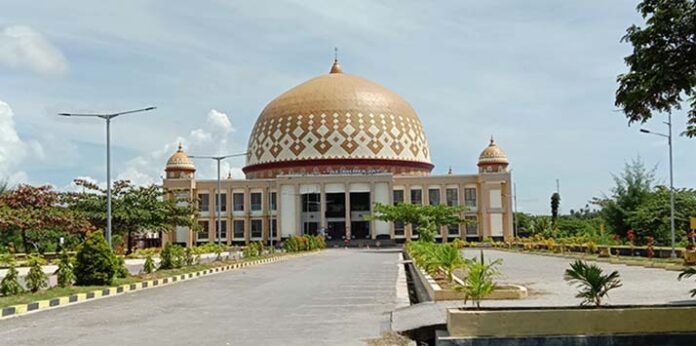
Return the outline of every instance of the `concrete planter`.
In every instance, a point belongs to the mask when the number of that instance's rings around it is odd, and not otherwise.
[[[489,337],[518,337],[568,335],[605,335],[628,334],[678,333],[695,331],[696,306],[612,306],[600,308],[575,308],[571,307],[549,308],[491,308],[479,310],[465,309],[448,309],[447,326],[449,337],[454,338]]]
[[[419,268],[415,268],[419,279],[423,284],[431,301],[465,300],[466,296],[463,292],[458,291],[441,287],[429,274]],[[517,285],[506,284],[499,286],[483,300],[496,300],[519,299],[527,298],[528,294],[528,291],[525,287]],[[462,285],[462,280],[456,277],[455,276],[454,281]]]
[[[684,261],[685,265],[696,265],[696,251],[693,250],[689,250],[684,252]]]

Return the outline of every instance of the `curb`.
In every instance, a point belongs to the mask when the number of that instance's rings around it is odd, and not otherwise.
[[[232,264],[189,273],[124,285],[109,287],[84,293],[78,293],[68,296],[59,297],[48,300],[42,300],[29,303],[10,306],[2,308],[0,312],[0,321],[6,319],[16,317],[27,314],[51,309],[58,308],[98,299],[111,297],[144,290],[155,288],[180,282],[193,280],[201,277],[251,266],[281,261],[293,258],[306,256],[317,253],[317,251],[303,253],[279,256]]]

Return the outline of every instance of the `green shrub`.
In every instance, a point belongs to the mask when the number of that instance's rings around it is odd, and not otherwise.
[[[115,275],[115,257],[111,249],[100,231],[89,233],[84,242],[78,248],[74,270],[76,281],[76,285],[110,285]]]
[[[118,278],[124,278],[128,277],[129,273],[129,272],[125,264],[125,260],[124,258],[119,256],[115,256],[114,267],[115,265],[115,276]]]
[[[30,268],[28,273],[25,279],[27,288],[29,290],[33,293],[38,292],[40,289],[48,287],[48,278],[43,271],[42,265],[46,264],[46,260],[38,255],[29,255],[29,264]]]
[[[24,290],[19,283],[18,278],[18,272],[15,267],[14,255],[10,254],[2,256],[2,263],[3,263],[9,266],[6,274],[0,283],[0,293],[5,296],[21,294]]]
[[[144,263],[143,268],[143,272],[146,274],[150,274],[154,272],[155,270],[155,265],[153,260],[151,256],[147,256]]]
[[[63,249],[60,254],[57,265],[58,265],[58,268],[54,274],[57,275],[57,283],[59,287],[71,287],[75,279],[74,270],[70,257],[65,249]]]
[[[173,269],[182,267],[185,262],[185,252],[183,248],[179,245],[167,243],[163,249],[160,254],[160,263],[159,270]]]

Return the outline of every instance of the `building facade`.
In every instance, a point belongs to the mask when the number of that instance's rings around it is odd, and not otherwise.
[[[165,240],[190,245],[218,241],[217,194],[221,194],[221,241],[230,244],[242,244],[254,241],[283,240],[293,235],[322,234],[330,241],[369,242],[379,240],[393,240],[399,242],[419,237],[414,225],[368,220],[375,203],[389,204],[404,203],[434,205],[465,206],[461,217],[471,222],[441,227],[438,239],[510,239],[513,235],[511,181],[507,157],[492,139],[479,156],[478,173],[463,175],[452,174],[433,176],[427,139],[421,122],[413,108],[397,94],[373,82],[344,72],[335,60],[330,73],[314,78],[287,91],[269,103],[261,113],[250,136],[244,173],[247,179],[224,179],[218,192],[216,180],[196,180],[194,164],[181,147],[168,159],[164,184],[177,199],[197,201],[199,213],[196,217],[201,230],[197,233],[183,227],[164,236]]]

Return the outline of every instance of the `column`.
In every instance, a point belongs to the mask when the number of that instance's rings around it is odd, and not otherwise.
[[[350,197],[350,184],[344,184],[345,188],[344,187],[345,201],[345,235],[346,239],[351,240],[351,224]]]
[[[326,229],[327,227],[326,216],[325,218],[326,210],[326,201],[325,184],[321,182],[320,187],[320,228],[322,228]]]

